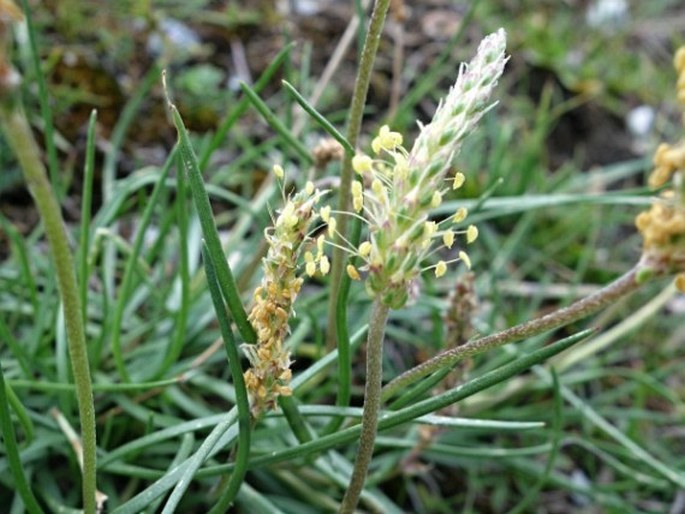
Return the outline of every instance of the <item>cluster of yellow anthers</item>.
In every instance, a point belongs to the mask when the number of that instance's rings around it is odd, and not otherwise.
[[[356,252],[365,262],[360,270],[367,271],[366,286],[370,294],[392,308],[400,308],[408,301],[410,288],[421,272],[421,263],[433,252],[432,241],[438,238],[446,248],[452,248],[456,235],[465,234],[467,244],[473,242],[479,233],[473,224],[462,230],[455,230],[454,225],[462,223],[468,214],[465,208],[459,208],[450,219],[438,222],[429,219],[431,209],[437,208],[448,190],[446,183],[452,160],[460,148],[463,140],[473,129],[482,116],[494,105],[488,100],[508,60],[505,55],[506,35],[501,29],[482,40],[474,59],[467,65],[463,65],[456,82],[445,99],[439,106],[430,124],[421,127],[421,131],[411,151],[404,149],[402,135],[384,125],[372,142],[373,157],[361,154],[353,158],[353,167],[363,181],[355,181],[352,186],[353,208],[358,213],[363,213],[369,225],[369,240],[362,242]],[[438,278],[446,272],[448,262],[461,260],[470,268],[470,259],[464,251],[459,251],[456,259],[447,262],[440,260],[433,267]],[[453,190],[463,186],[465,176],[457,172],[451,180]],[[346,269],[351,278],[360,279],[359,271],[351,265]]]
[[[256,418],[265,411],[275,407],[278,396],[287,396],[291,394],[289,383],[291,378],[290,353],[282,346],[288,331],[288,320],[293,311],[293,304],[304,281],[298,272],[299,257],[310,240],[309,233],[313,223],[319,216],[316,206],[325,193],[316,189],[309,181],[304,190],[287,199],[285,205],[278,215],[273,225],[264,232],[269,248],[263,263],[264,277],[254,293],[254,304],[248,318],[256,332],[258,340],[255,345],[242,345],[251,365],[244,375],[247,388],[250,395],[252,413]],[[323,254],[324,236],[320,236],[316,241],[316,255],[309,251],[304,252],[306,273],[311,276],[318,272],[325,275],[330,267],[327,257]],[[283,180],[283,168],[274,165],[274,172],[279,179]]]
[[[643,257],[646,261],[671,271],[680,272],[676,279],[676,286],[685,293],[685,139],[674,145],[663,144],[658,147],[654,159],[655,168],[650,176],[649,182],[652,187],[660,187],[672,179],[674,188],[663,191],[660,197],[652,205],[650,210],[640,213],[636,219],[636,225],[643,237]],[[675,54],[674,64],[679,76],[677,83],[678,101],[685,106],[685,47],[681,47]]]

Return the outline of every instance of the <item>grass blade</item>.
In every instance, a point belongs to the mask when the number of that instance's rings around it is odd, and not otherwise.
[[[242,304],[236,282],[225,257],[213,216],[208,196],[201,173],[199,165],[187,131],[180,115],[175,105],[169,103],[173,121],[178,133],[180,153],[186,170],[195,207],[199,216],[203,236],[207,246],[209,254],[216,267],[217,276],[222,293],[240,334],[244,341],[251,344],[256,341],[256,335],[248,319],[247,314]]]
[[[31,54],[31,58],[33,70],[38,87],[38,94],[41,111],[41,118],[44,124],[44,139],[48,160],[49,176],[58,200],[62,199],[64,195],[62,180],[60,178],[60,171],[57,156],[57,152],[54,137],[54,126],[47,82],[41,67],[40,56],[38,50],[36,31],[32,19],[31,10],[28,4],[28,0],[22,0],[22,9],[25,17]]]
[[[339,131],[322,115],[295,89],[295,87],[288,82],[284,80],[281,82],[286,89],[306,112],[318,123],[320,127],[341,144],[347,153],[354,156],[355,151],[353,147]]]
[[[88,261],[88,256],[90,233],[89,231],[90,227],[92,200],[95,150],[95,125],[97,117],[97,111],[94,109],[91,113],[87,130],[86,155],[82,193],[81,217],[80,230],[79,251],[78,264],[79,268],[80,292],[81,303],[83,307],[83,314],[84,324],[86,323],[87,315],[87,297],[89,272]]]
[[[535,351],[472,380],[461,386],[391,414],[387,414],[380,419],[378,426],[379,431],[389,429],[408,422],[418,417],[446,407],[505,381],[562,352],[592,334],[594,330],[586,330]],[[325,436],[305,444],[252,459],[250,463],[250,469],[266,466],[302,457],[348,443],[355,440],[359,437],[361,427],[357,425],[329,435]],[[216,466],[203,470],[204,475],[215,474],[220,471],[232,469],[233,464]]]
[[[241,88],[250,102],[266,121],[283,139],[288,145],[292,147],[302,160],[308,164],[314,163],[309,151],[292,133],[271,110],[252,88],[243,82],[240,83]]]
[[[151,221],[152,215],[166,179],[175,160],[177,149],[176,146],[170,154],[154,187],[140,221],[130,253],[127,259],[111,326],[111,347],[116,367],[122,381],[131,382],[130,376],[125,365],[121,343],[121,327],[127,302],[132,285],[136,263],[142,247],[146,231]]]
[[[186,183],[182,176],[183,172],[183,163],[179,155],[177,155],[177,174],[179,178],[176,182],[177,193],[175,201],[176,205],[176,216],[178,228],[179,246],[179,269],[180,291],[180,300],[175,323],[176,324],[174,337],[170,344],[164,359],[159,369],[155,375],[155,379],[161,377],[177,360],[181,354],[186,336],[186,330],[190,305],[190,269],[188,245],[188,226],[187,203]]]
[[[225,512],[233,501],[243,481],[246,472],[250,449],[251,417],[248,396],[243,376],[238,347],[232,332],[222,296],[218,285],[216,271],[206,244],[203,244],[202,251],[208,285],[221,330],[225,350],[227,355],[236,396],[236,404],[238,411],[238,447],[235,460],[235,467],[224,492],[217,503],[210,512]]]
[[[43,512],[36,499],[28,483],[19,454],[18,446],[14,430],[11,419],[5,381],[1,365],[0,366],[0,429],[3,437],[5,453],[6,453],[10,469],[15,482],[14,486],[21,497],[28,511],[32,514],[39,514]]]
[[[246,111],[249,106],[249,102],[247,98],[243,97],[229,114],[219,127],[209,143],[203,150],[198,159],[199,166],[200,170],[205,170],[210,158],[213,153],[223,142],[229,130],[235,123]],[[295,45],[295,43],[289,43],[283,47],[255,83],[252,89],[255,93],[260,93],[273,77]]]

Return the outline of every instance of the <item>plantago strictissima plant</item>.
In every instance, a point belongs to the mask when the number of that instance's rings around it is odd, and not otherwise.
[[[360,446],[351,480],[342,503],[341,512],[352,513],[356,507],[372,456],[381,402],[382,348],[385,327],[389,310],[403,307],[409,299],[411,290],[423,269],[424,262],[435,249],[435,242],[450,249],[455,244],[455,235],[464,235],[467,244],[475,241],[478,231],[472,224],[462,231],[453,227],[463,222],[467,214],[465,210],[458,210],[452,218],[440,223],[429,219],[431,209],[439,206],[448,188],[457,189],[463,185],[466,176],[460,173],[448,178],[452,162],[466,136],[474,130],[481,117],[494,105],[490,98],[507,61],[505,53],[506,40],[505,31],[501,29],[482,40],[473,61],[461,67],[456,81],[429,124],[423,127],[410,152],[403,147],[403,136],[384,125],[372,142],[373,157],[362,154],[353,157],[353,167],[363,180],[352,183],[352,208],[366,219],[370,239],[361,243],[356,252],[365,263],[358,269],[349,264],[347,271],[351,278],[358,279],[360,270],[366,272],[366,289],[374,299],[367,342],[366,384]],[[434,266],[436,277],[445,274],[447,263],[441,260]],[[462,249],[455,260],[462,260],[470,268],[470,259]]]
[[[662,146],[656,153],[652,185],[660,187],[673,183],[635,223],[645,239],[641,259],[631,271],[589,297],[540,318],[503,331],[466,341],[459,317],[469,315],[468,297],[450,312],[455,330],[446,350],[381,386],[383,340],[389,311],[409,304],[424,271],[442,277],[450,265],[459,262],[471,267],[466,247],[477,239],[478,229],[468,221],[468,213],[463,207],[444,220],[431,217],[448,192],[461,188],[469,173],[453,173],[452,163],[465,137],[475,129],[481,117],[494,105],[490,98],[507,62],[503,29],[485,38],[472,61],[459,70],[457,81],[412,146],[405,146],[403,135],[388,126],[380,127],[369,152],[354,155],[371,67],[383,23],[381,12],[389,2],[375,1],[352,108],[343,159],[349,166],[349,176],[341,181],[340,207],[335,210],[321,205],[325,194],[308,182],[302,191],[283,197],[283,206],[273,215],[273,226],[264,232],[266,250],[260,284],[253,293],[251,311],[245,312],[238,287],[226,280],[228,265],[217,237],[206,228],[213,223],[208,199],[198,208],[203,166],[198,167],[187,132],[180,139],[184,167],[193,169],[191,186],[207,246],[207,276],[219,320],[231,332],[226,310],[231,312],[250,365],[245,371],[237,354],[229,357],[235,391],[242,390],[245,401],[236,400],[239,436],[247,433],[278,404],[284,412],[298,442],[294,447],[250,450],[249,441],[235,444],[229,429],[235,425],[235,413],[229,412],[197,449],[190,441],[171,470],[145,470],[161,478],[113,510],[131,513],[154,509],[145,497],[162,497],[167,489],[175,487],[163,510],[172,513],[198,470],[215,452],[234,444],[234,462],[222,465],[230,478],[217,488],[220,499],[210,512],[225,512],[240,490],[248,467],[314,454],[361,440],[350,484],[340,510],[353,513],[360,497],[373,453],[381,404],[431,372],[448,370],[465,357],[555,328],[589,315],[627,295],[651,277],[675,274],[678,287],[685,290],[685,223],[682,176],[685,165],[685,145]],[[336,274],[324,251],[327,242],[356,256],[358,264],[346,266],[347,276],[362,282],[373,301],[368,331],[364,412],[361,426],[351,426],[337,433],[315,432],[304,420],[292,395],[298,395],[297,380],[291,382],[291,358],[286,342],[293,306],[307,276]],[[74,290],[63,227],[39,163],[40,150],[30,139],[30,130],[14,94],[20,78],[4,60],[4,47],[0,47],[0,120],[41,207],[48,209],[45,232],[51,244],[57,239],[57,249],[52,251],[66,292],[65,307],[80,412],[84,452],[84,510],[92,513],[95,507],[95,433],[87,358],[79,350],[83,337],[76,322],[84,312],[68,295]],[[428,409],[425,404],[407,414],[414,406],[389,412],[379,427],[395,426],[459,401],[459,388],[447,384],[442,405]],[[21,459],[7,452],[14,480],[27,508],[35,511],[26,478],[21,476]],[[354,242],[343,226],[352,217],[365,219],[366,232],[361,243]],[[18,14],[10,0],[0,0],[0,35],[5,34],[6,22]],[[685,99],[685,49],[676,58],[679,80],[679,98]],[[545,358],[540,357],[521,367],[509,367],[507,379]],[[314,237],[319,224],[327,224],[328,235]],[[275,165],[274,174],[283,182],[284,171]],[[331,278],[329,292],[333,299],[336,281]],[[174,106],[172,112],[179,128],[180,115]],[[342,420],[348,413],[342,409],[334,414]],[[345,477],[335,474],[336,488]],[[9,440],[2,418],[3,440]],[[384,424],[395,417],[396,425]]]

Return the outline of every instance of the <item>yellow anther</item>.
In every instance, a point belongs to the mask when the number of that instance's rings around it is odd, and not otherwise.
[[[442,237],[444,245],[448,248],[451,248],[453,244],[455,239],[455,235],[453,231],[451,230],[447,230],[449,231],[444,232]]]
[[[356,154],[352,159],[352,166],[355,172],[361,174],[372,171],[372,167],[373,161],[369,156],[361,154]]]
[[[685,46],[681,46],[676,52],[674,58],[674,67],[678,73],[685,73]]]
[[[352,264],[348,264],[346,268],[347,275],[353,280],[359,281],[361,278],[357,270]]]
[[[681,273],[676,276],[675,281],[675,285],[678,290],[682,293],[685,293],[685,273]],[[683,58],[685,61],[685,52],[682,53],[684,53]]]
[[[459,189],[463,185],[465,181],[465,177],[463,173],[459,172],[457,172],[454,177],[452,187],[453,190]]]
[[[479,233],[477,227],[474,225],[469,225],[466,232],[467,244],[469,244],[473,242],[477,239]]]
[[[436,264],[435,269],[435,275],[436,277],[440,277],[444,275],[447,269],[447,267],[446,263],[442,260],[441,260]]]
[[[320,260],[319,263],[319,268],[322,275],[326,275],[330,270],[330,263],[326,255],[323,255]]]
[[[468,214],[468,210],[464,207],[460,207],[460,209],[459,207],[453,216],[452,221],[452,222],[456,224],[460,223],[465,220]]]
[[[371,243],[369,241],[365,241],[360,244],[360,245],[358,250],[361,257],[366,257],[370,254],[372,247]]]
[[[442,200],[442,195],[440,191],[435,191],[433,194],[431,201],[431,204],[430,204],[432,208],[436,208],[441,204]]]
[[[471,270],[471,262],[470,258],[466,252],[462,251],[460,251],[458,255],[460,260],[463,261],[467,268],[467,269]]]
[[[398,132],[391,131],[387,125],[385,125],[380,128],[379,136],[381,140],[381,144],[384,149],[389,150],[393,150],[397,147],[401,145],[403,141],[402,135]]]
[[[353,207],[356,212],[360,212],[363,207],[363,189],[362,184],[358,181],[354,181],[352,184],[351,190],[353,198]]]
[[[383,194],[384,188],[383,183],[377,178],[373,180],[371,187],[373,191],[376,195],[380,196]]]
[[[281,165],[275,164],[272,169],[274,174],[277,178],[282,180],[284,177],[284,170]]]
[[[378,136],[372,141],[372,149],[377,154],[381,152],[381,150],[393,151],[396,147],[401,146],[403,139],[401,133],[391,131],[387,125],[385,125],[380,128]]]
[[[320,209],[319,214],[322,220],[327,223],[329,220],[330,215],[331,211],[331,207],[329,206],[325,206]]]
[[[433,221],[426,221],[424,224],[424,237],[427,239],[431,238],[434,235],[437,230],[437,223]]]

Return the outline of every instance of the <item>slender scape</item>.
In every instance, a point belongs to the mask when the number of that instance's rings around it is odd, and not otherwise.
[[[96,428],[90,372],[87,352],[82,310],[72,254],[69,245],[61,210],[40,157],[41,152],[34,138],[20,102],[14,95],[3,95],[0,99],[0,123],[7,139],[19,162],[30,191],[36,203],[54,261],[59,289],[64,312],[69,354],[75,382],[80,421],[83,452],[83,473],[82,484],[83,506],[85,514],[94,514],[96,510]],[[1,84],[0,93],[6,93]]]
[[[352,147],[356,147],[359,136],[373,65],[378,48],[382,31],[389,6],[391,0],[377,0],[374,5],[360,61],[347,122],[346,138]],[[328,308],[326,341],[329,351],[335,347],[337,322],[336,313],[340,299],[339,294],[346,256],[342,250],[336,247],[332,255],[330,279],[330,292]],[[350,208],[351,189],[353,180],[352,155],[346,153],[343,160],[341,172],[341,181],[338,196],[338,210],[348,212]],[[338,228],[339,237],[336,244],[348,237],[346,216],[341,216]]]
[[[399,376],[387,384],[383,389],[382,398],[386,400],[423,377],[441,369],[455,364],[467,356],[473,355],[556,328],[564,326],[588,316],[615,302],[620,298],[638,289],[643,284],[638,279],[642,270],[648,268],[643,264],[639,264],[616,280],[595,293],[568,306],[541,317],[493,334],[475,339],[463,345],[442,352]]]
[[[448,249],[453,247],[457,235],[465,235],[466,244],[472,243],[479,233],[473,224],[464,230],[453,230],[451,226],[462,222],[467,215],[465,209],[458,210],[444,225],[429,219],[431,210],[439,206],[448,189],[446,184],[452,161],[466,136],[473,131],[484,114],[495,105],[489,100],[506,64],[506,32],[501,28],[482,40],[472,61],[461,66],[455,83],[427,126],[423,126],[410,152],[403,147],[403,135],[383,125],[371,144],[373,155],[358,154],[351,159],[352,168],[364,180],[352,182],[350,190],[353,210],[366,220],[369,238],[357,247],[358,241],[347,242],[363,263],[358,269],[350,262],[345,270],[352,280],[361,280],[360,271],[366,274],[365,289],[374,300],[367,343],[367,372],[360,442],[351,480],[342,502],[341,513],[353,513],[359,499],[372,456],[381,404],[382,342],[389,309],[399,309],[408,302],[414,284],[419,280],[424,264],[435,248],[434,241],[438,240]],[[460,188],[466,178],[462,173],[456,173],[450,180],[453,189]],[[438,278],[447,270],[447,263],[441,260],[433,267]],[[458,259],[470,267],[470,260],[465,251],[460,250]]]
[[[351,479],[341,505],[340,512],[344,514],[350,514],[354,511],[363,488],[369,465],[372,458],[381,402],[383,340],[389,309],[380,299],[376,299],[373,304],[369,325],[367,345],[366,378],[363,413],[359,447]]]

